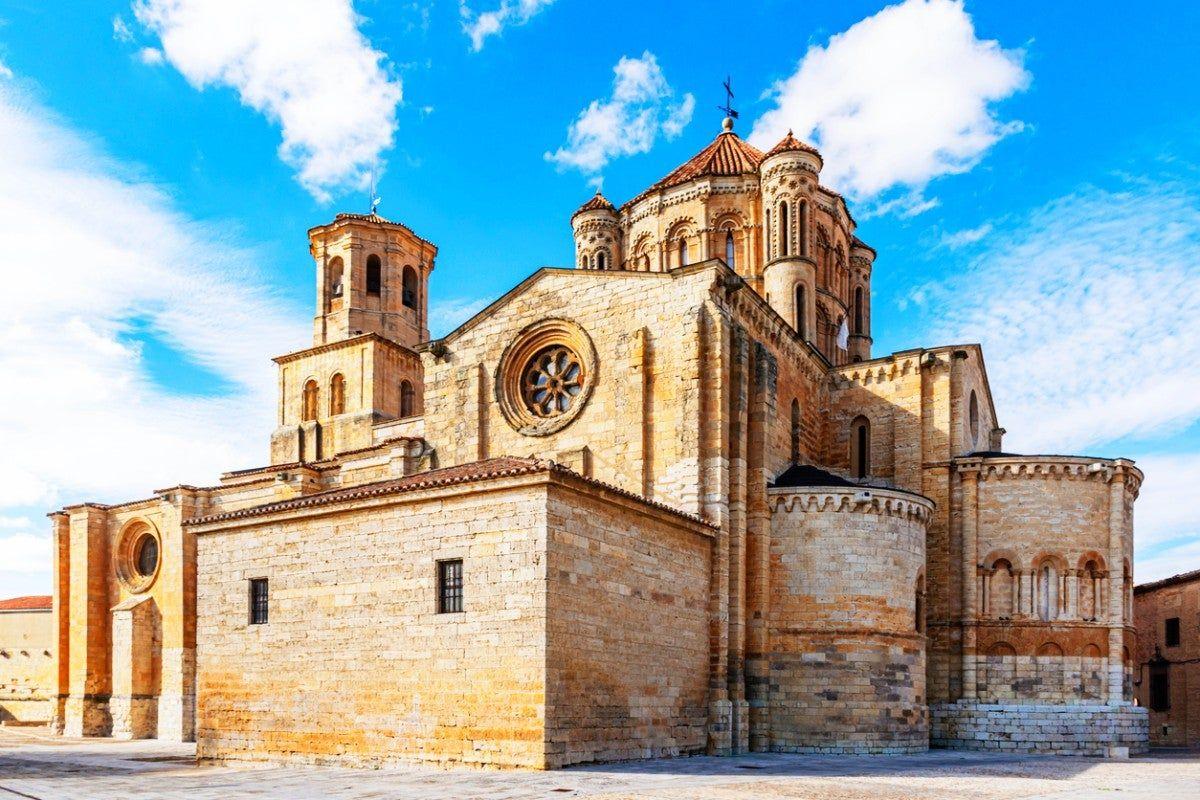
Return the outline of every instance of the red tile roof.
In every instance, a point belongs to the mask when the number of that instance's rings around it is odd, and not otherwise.
[[[807,152],[819,155],[818,149],[796,138],[790,129],[785,137],[769,151],[767,153],[764,158],[768,158],[775,155],[786,152],[797,151]]]
[[[416,474],[404,477],[340,489],[329,490],[238,510],[184,520],[183,525],[199,525],[333,503],[442,487],[489,479],[522,476],[542,472],[570,475],[598,487],[708,527],[714,527],[695,515],[592,478],[585,477],[556,462],[537,458],[497,457]]]
[[[606,198],[602,194],[600,190],[597,190],[594,196],[577,209],[572,216],[572,218],[581,213],[594,210],[603,210],[616,211],[615,206]]]
[[[626,204],[630,205],[655,192],[683,184],[698,178],[710,176],[733,176],[757,173],[758,167],[765,156],[761,151],[743,140],[730,130],[718,135],[714,141],[690,159]]]
[[[0,600],[0,611],[48,610],[52,609],[52,597],[48,595],[40,595],[36,596],[23,596]]]
[[[1188,572],[1177,574],[1170,577],[1139,585],[1134,588],[1134,593],[1138,594],[1170,586],[1196,581],[1200,581],[1200,570],[1194,570]]]

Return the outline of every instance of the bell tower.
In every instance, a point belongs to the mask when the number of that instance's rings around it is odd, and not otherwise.
[[[374,213],[365,215],[341,213],[330,223],[309,230],[310,251],[316,262],[317,290],[317,310],[314,322],[314,346],[333,343],[363,334],[374,333],[411,349],[428,339],[428,281],[437,251],[436,246],[418,236],[405,226],[385,219]]]

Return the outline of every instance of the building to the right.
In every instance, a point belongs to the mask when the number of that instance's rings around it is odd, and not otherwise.
[[[1200,569],[1137,586],[1134,591],[1134,614],[1138,637],[1137,663],[1134,683],[1139,704],[1149,709],[1150,741],[1153,746],[1200,748]]]

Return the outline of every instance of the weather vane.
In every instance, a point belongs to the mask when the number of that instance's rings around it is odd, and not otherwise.
[[[732,108],[732,101],[734,98],[734,94],[731,88],[731,80],[728,75],[723,85],[727,96],[725,105],[717,107],[721,110],[725,112],[726,116],[731,119],[738,119],[738,112]]]

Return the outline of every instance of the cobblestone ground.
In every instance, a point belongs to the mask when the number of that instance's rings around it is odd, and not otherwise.
[[[857,800],[1057,798],[1076,800],[1200,799],[1200,753],[1162,753],[1126,761],[1046,757],[1005,756],[937,751],[915,756],[881,757],[840,757],[757,755],[726,759],[692,758],[574,768],[553,772],[499,771],[402,767],[377,770],[353,770],[299,766],[198,766],[193,763],[194,746],[176,744],[55,739],[36,729],[0,729],[0,798],[108,800],[135,798],[187,798],[193,800],[240,798],[330,798],[498,800],[583,797],[593,800],[717,800],[752,799]]]

